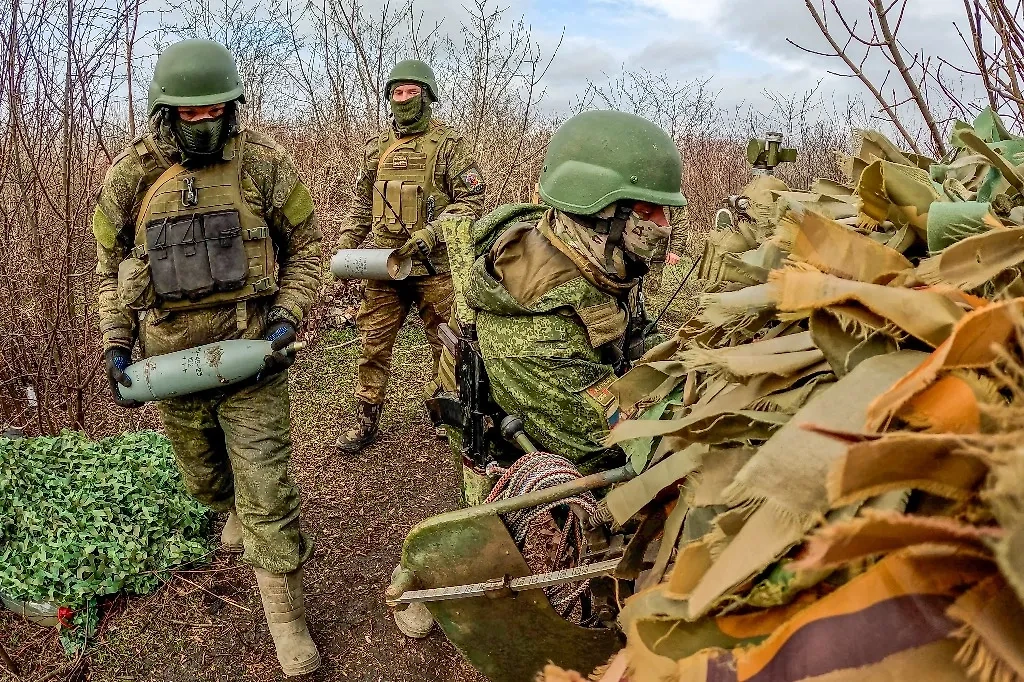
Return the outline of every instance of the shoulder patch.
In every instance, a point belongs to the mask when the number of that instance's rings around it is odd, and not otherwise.
[[[314,206],[312,198],[308,189],[303,183],[298,182],[295,186],[281,210],[285,217],[292,226],[298,225],[307,218],[313,212]]]
[[[103,247],[108,250],[112,249],[116,243],[117,231],[113,223],[100,208],[98,205],[94,212],[92,223],[92,231],[98,243]]]
[[[463,184],[470,194],[477,194],[482,193],[485,189],[485,184],[483,176],[479,169],[474,165],[462,172],[459,177]]]

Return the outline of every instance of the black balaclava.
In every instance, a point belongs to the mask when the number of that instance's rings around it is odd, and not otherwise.
[[[224,113],[219,117],[198,122],[185,122],[177,115],[177,111],[172,109],[170,113],[173,133],[184,159],[202,164],[220,160],[224,146],[231,135],[237,133],[236,111],[235,102],[226,103]]]

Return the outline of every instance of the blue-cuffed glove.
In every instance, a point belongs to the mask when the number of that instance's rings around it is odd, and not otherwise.
[[[271,342],[274,353],[265,357],[264,363],[257,377],[257,382],[288,369],[295,361],[294,355],[279,352],[298,339],[295,326],[291,322],[284,320],[280,320],[270,324],[266,331],[264,338]]]
[[[117,405],[127,408],[137,408],[144,404],[136,400],[122,398],[118,389],[118,384],[129,388],[133,382],[124,371],[131,363],[131,350],[122,346],[112,346],[104,352],[105,367],[111,392]]]

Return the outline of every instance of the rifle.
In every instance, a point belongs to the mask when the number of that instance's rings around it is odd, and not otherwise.
[[[458,336],[446,323],[438,326],[438,335],[443,345],[454,357],[459,397],[443,393],[425,402],[434,424],[445,424],[460,429],[462,439],[461,456],[464,464],[480,474],[485,474],[487,466],[493,459],[491,445],[497,442],[498,434],[527,454],[538,450],[526,434],[522,419],[515,415],[508,415],[491,399],[489,378],[478,345],[475,325],[465,325],[463,336]]]
[[[482,475],[492,458],[489,446],[493,440],[500,410],[490,398],[490,383],[479,348],[475,325],[464,325],[461,335],[457,335],[447,324],[441,323],[438,328],[438,335],[444,346],[454,356],[458,390],[458,398],[442,394],[427,401],[427,407],[436,423],[443,423],[460,429],[462,437],[462,462]]]
[[[401,218],[400,214],[396,211],[384,193],[377,186],[375,181],[372,186],[384,202],[385,206],[390,210],[405,233],[408,239],[412,239],[412,234]],[[429,251],[422,242],[417,242],[416,244],[429,274],[436,275],[437,271],[429,257]]]
[[[647,314],[642,279],[634,289],[630,291],[626,303],[627,322],[621,341],[617,340],[603,347],[604,351],[603,361],[612,366],[616,376],[621,376],[631,369],[633,363],[641,357],[645,351],[646,339],[652,335],[658,333],[656,321],[651,321]]]

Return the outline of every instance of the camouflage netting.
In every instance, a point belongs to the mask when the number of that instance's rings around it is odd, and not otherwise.
[[[773,176],[758,176],[718,219],[701,263],[702,276],[716,284],[672,340],[655,349],[612,388],[636,418],[620,423],[609,439],[623,444],[640,476],[608,493],[607,506],[616,523],[661,524],[660,550],[619,616],[628,644],[596,679],[637,682],[697,680],[920,679],[1004,681],[1024,679],[1024,242],[1024,138],[1010,136],[990,110],[972,125],[958,124],[952,140],[956,152],[941,163],[904,153],[876,131],[859,132],[855,154],[844,159],[849,183],[817,182],[810,192],[793,192]]]

